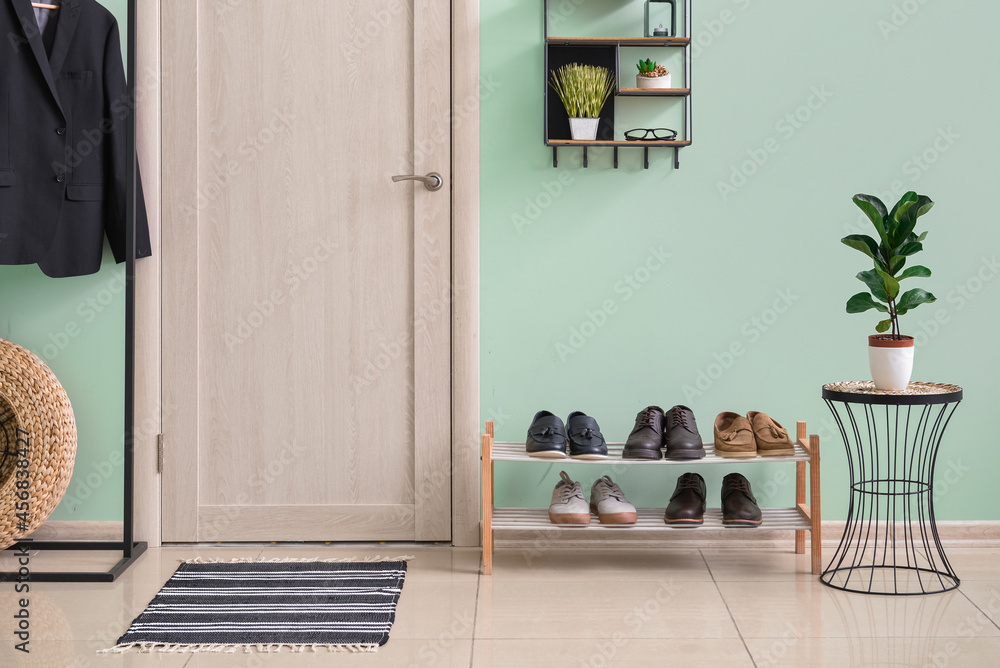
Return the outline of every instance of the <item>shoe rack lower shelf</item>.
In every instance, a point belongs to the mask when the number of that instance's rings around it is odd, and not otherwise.
[[[705,513],[704,524],[697,526],[670,526],[664,522],[664,508],[638,508],[638,521],[632,525],[617,525],[601,524],[595,516],[588,525],[557,525],[550,522],[547,509],[525,508],[493,508],[493,532],[536,530],[545,531],[548,538],[554,530],[576,533],[583,531],[614,531],[621,532],[644,531],[656,531],[672,535],[679,531],[689,533],[695,531],[714,530],[735,531],[745,534],[749,531],[765,530],[811,530],[811,521],[807,513],[798,508],[762,508],[763,520],[761,526],[751,528],[724,526],[721,508],[708,508]]]
[[[621,460],[622,443],[608,443],[609,457],[603,460],[554,459],[530,457],[524,452],[524,443],[494,442],[494,424],[486,422],[486,433],[482,436],[483,544],[483,575],[491,575],[495,535],[499,534],[501,538],[535,536],[556,544],[564,536],[567,540],[596,532],[616,532],[615,541],[640,533],[645,538],[657,538],[710,531],[718,535],[732,534],[745,539],[756,532],[780,530],[795,532],[795,554],[805,554],[805,533],[810,531],[811,569],[814,575],[822,571],[821,559],[819,438],[815,434],[807,438],[805,422],[797,422],[797,436],[793,455],[746,458],[726,458],[716,455],[711,444],[706,440],[706,457],[693,460]],[[551,464],[559,462],[597,466],[664,466],[718,464],[733,466],[752,463],[796,463],[796,508],[762,508],[763,523],[758,527],[736,527],[723,525],[721,508],[707,508],[703,525],[679,527],[665,524],[663,508],[638,508],[639,519],[634,525],[602,525],[595,516],[588,525],[556,525],[549,521],[547,508],[494,508],[494,465],[496,461]]]

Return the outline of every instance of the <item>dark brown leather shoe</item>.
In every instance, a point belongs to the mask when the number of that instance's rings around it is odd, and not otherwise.
[[[666,413],[664,429],[665,459],[696,459],[706,457],[706,452],[693,413],[690,408],[683,406],[675,406]]]
[[[729,473],[724,478],[722,488],[722,501],[723,525],[737,527],[753,527],[760,526],[762,522],[762,514],[751,489],[749,481],[742,475],[738,473]]]
[[[627,440],[622,453],[622,459],[657,460],[661,459],[661,450],[663,439],[663,426],[664,414],[662,408],[655,406],[649,406],[638,413],[635,421],[635,425]]]
[[[678,478],[675,489],[664,515],[664,521],[669,525],[681,527],[690,526],[695,526],[703,524],[706,507],[706,485],[704,479],[698,473],[685,473]]]

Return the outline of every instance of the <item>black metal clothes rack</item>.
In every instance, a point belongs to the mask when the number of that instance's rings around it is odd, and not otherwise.
[[[839,546],[820,579],[824,584],[840,590],[870,594],[897,595],[918,595],[944,592],[958,588],[960,581],[946,557],[936,526],[933,495],[936,461],[945,429],[963,397],[962,387],[930,383],[911,383],[904,393],[879,392],[869,383],[837,383],[824,386],[822,396],[835,417],[846,448],[850,472],[850,498],[847,523]]]
[[[122,553],[121,559],[107,571],[87,572],[42,572],[31,570],[30,582],[113,582],[133,564],[147,549],[147,543],[134,540],[134,410],[135,348],[135,246],[136,164],[135,125],[136,37],[137,0],[128,0],[127,33],[126,91],[129,113],[126,122],[126,154],[131,157],[126,166],[126,180],[133,185],[126,194],[126,209],[128,218],[126,226],[126,297],[125,333],[124,488],[123,533],[121,541],[33,541],[26,538],[7,549],[85,551],[113,551]],[[0,572],[0,581],[18,581],[18,572]]]

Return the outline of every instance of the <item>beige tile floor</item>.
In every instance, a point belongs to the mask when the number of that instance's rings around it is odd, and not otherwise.
[[[845,593],[822,586],[808,571],[808,557],[778,551],[686,550],[497,551],[494,576],[479,576],[480,551],[428,545],[271,545],[183,546],[150,550],[117,582],[110,584],[31,584],[31,655],[14,651],[14,613],[18,608],[13,583],[0,583],[0,668],[186,667],[253,668],[323,666],[481,668],[497,666],[595,668],[681,665],[738,667],[907,666],[992,668],[1000,665],[1000,549],[950,550],[949,556],[963,583],[957,591],[929,596],[892,598]],[[184,558],[376,556],[413,555],[389,643],[376,654],[272,654],[194,655],[160,654],[98,655],[97,650],[112,645]],[[35,571],[59,569],[106,569],[114,559],[111,554],[34,553],[31,565]],[[11,570],[12,555],[0,552],[0,569]]]

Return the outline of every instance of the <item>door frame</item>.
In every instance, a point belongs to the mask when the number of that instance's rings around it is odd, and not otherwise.
[[[190,192],[196,178],[189,155],[177,150],[168,162],[161,146],[185,146],[196,129],[196,104],[171,94],[170,76],[190,76],[198,67],[194,37],[186,27],[197,20],[197,3],[163,3],[152,0],[138,14],[137,144],[148,190],[147,201],[154,252],[152,259],[137,263],[136,298],[136,368],[135,441],[136,539],[148,541],[150,547],[161,545],[162,510],[170,501],[162,499],[163,475],[157,471],[157,435],[170,425],[182,424],[184,414],[192,414],[193,405],[163,405],[163,371],[192,373],[195,356],[163,343],[163,323],[184,305],[171,303],[164,291],[162,277],[184,254],[196,252],[193,235],[184,231],[184,213],[178,205],[177,192]],[[479,64],[479,0],[451,0],[452,235],[451,348],[452,378],[451,395],[452,543],[457,546],[480,545],[479,406],[480,383],[479,330],[479,136],[480,79]],[[143,73],[152,73],[154,84],[144,89]],[[185,437],[167,432],[163,448],[169,450],[171,438]]]

